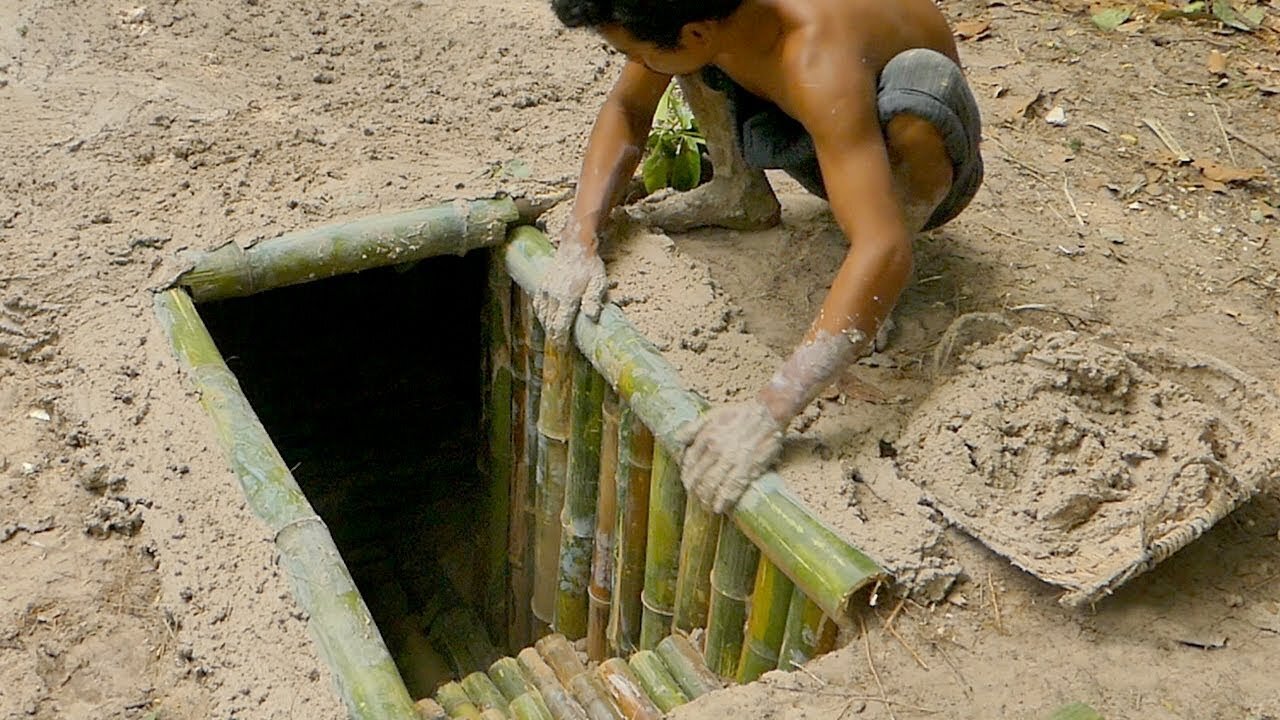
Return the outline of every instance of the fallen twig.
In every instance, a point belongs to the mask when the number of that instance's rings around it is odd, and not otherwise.
[[[1077,221],[1081,228],[1086,227],[1086,222],[1080,213],[1078,208],[1070,191],[1069,182],[1064,176],[1063,183],[1063,191],[1066,197],[1070,207]]]
[[[1141,122],[1148,127],[1174,156],[1179,164],[1185,164],[1190,163],[1192,159],[1181,147],[1173,137],[1158,121],[1144,117]]]
[[[1219,129],[1223,137],[1228,155],[1232,164],[1236,166],[1239,164],[1234,154],[1230,139],[1221,117],[1215,105],[1209,102],[1208,104],[1214,116]]]
[[[887,697],[881,680],[878,672],[875,667],[871,653],[869,637],[864,619],[859,614],[859,622],[864,642],[864,648],[870,671],[882,698]],[[886,705],[886,709],[890,716],[891,720],[896,720],[896,716],[891,705]]]
[[[997,634],[1005,634],[1002,621],[1002,616],[998,601],[997,594],[993,579],[993,575],[989,572],[988,577],[988,584],[991,594],[991,600],[994,611]]]

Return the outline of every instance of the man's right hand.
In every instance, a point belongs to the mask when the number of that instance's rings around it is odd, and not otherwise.
[[[579,310],[592,320],[599,319],[608,282],[604,265],[599,255],[575,238],[562,236],[554,260],[533,300],[534,311],[554,343],[569,343],[573,324]]]

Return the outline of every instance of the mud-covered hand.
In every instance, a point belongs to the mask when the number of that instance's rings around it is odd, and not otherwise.
[[[562,239],[556,252],[552,265],[544,277],[543,282],[533,301],[535,312],[553,342],[566,343],[570,339],[573,324],[579,310],[593,320],[598,319],[608,283],[604,264],[599,255],[578,242]]]
[[[706,413],[698,422],[689,424],[682,433],[681,441],[689,443],[682,460],[681,476],[686,489],[697,496],[703,504],[719,514],[725,512],[735,504],[751,483],[772,466],[781,452],[783,429],[761,402],[754,398],[748,401],[719,406]]]

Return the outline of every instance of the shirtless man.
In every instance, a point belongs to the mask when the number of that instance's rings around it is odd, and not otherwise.
[[[777,223],[780,209],[762,169],[783,169],[810,191],[824,197],[851,245],[819,312],[800,345],[752,399],[713,408],[684,432],[689,444],[681,462],[684,485],[717,513],[729,510],[749,484],[777,459],[786,425],[855,360],[867,352],[912,274],[912,235],[948,222],[967,205],[982,181],[978,109],[962,75],[948,23],[930,0],[551,0],[558,17],[569,27],[590,27],[629,59],[600,111],[589,140],[570,221],[562,231],[553,266],[534,304],[552,339],[567,342],[578,310],[596,318],[606,289],[605,269],[597,253],[597,236],[637,167],[657,104],[671,78],[676,76],[708,140],[715,172],[712,182],[647,207],[643,220],[672,231],[708,224],[744,229]]]

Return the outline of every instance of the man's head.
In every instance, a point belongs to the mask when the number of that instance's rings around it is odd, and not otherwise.
[[[561,21],[568,27],[589,27],[595,29],[618,50],[659,72],[675,74],[687,72],[707,63],[710,41],[717,23],[733,14],[745,0],[552,0],[553,8]]]

